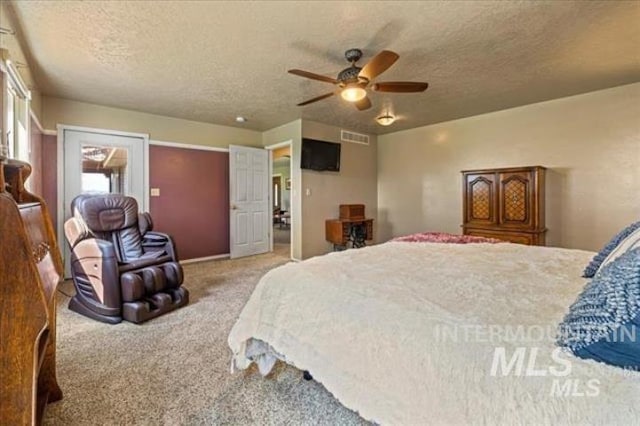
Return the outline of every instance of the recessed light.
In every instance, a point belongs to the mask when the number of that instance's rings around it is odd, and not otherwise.
[[[247,118],[246,118],[242,116],[237,116],[235,120],[239,123],[243,123],[247,122]]]

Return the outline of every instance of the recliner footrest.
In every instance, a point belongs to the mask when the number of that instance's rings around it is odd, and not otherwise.
[[[182,270],[179,264],[172,262],[168,262],[157,266],[151,266],[123,273],[120,279],[123,302],[133,302],[141,300],[146,296],[150,296],[156,293],[173,289],[179,288],[183,280]]]
[[[189,300],[189,294],[187,290],[183,288],[175,290],[168,290],[171,294],[163,292],[158,293],[144,300],[133,302],[127,302],[123,303],[122,317],[126,320],[135,323],[141,323],[186,305]]]

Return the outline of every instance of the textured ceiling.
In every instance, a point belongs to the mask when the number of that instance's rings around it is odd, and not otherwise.
[[[301,117],[372,133],[384,133],[640,81],[640,2],[501,2],[484,1],[428,2],[199,2],[177,1],[17,1],[12,4],[39,88],[45,94],[76,100],[225,125],[266,130]],[[384,48],[400,53],[400,60],[377,80],[413,80],[430,82],[430,88],[422,94],[372,94],[373,109],[361,113],[337,96],[305,107],[295,107],[298,102],[331,91],[331,85],[290,75],[285,71],[296,68],[333,76],[348,65],[342,57],[344,50],[355,47],[365,50],[362,63]],[[381,127],[373,120],[387,107],[400,118],[391,127]],[[236,114],[250,119],[241,126],[234,121]]]

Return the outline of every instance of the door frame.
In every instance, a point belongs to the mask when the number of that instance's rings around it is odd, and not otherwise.
[[[290,139],[285,141],[265,146],[265,148],[268,152],[269,158],[269,175],[273,177],[273,151],[276,149],[288,146],[290,147],[290,153],[292,154],[293,146],[293,140]],[[293,238],[294,232],[292,208],[294,204],[290,202],[290,217],[291,222],[289,227],[290,231],[290,258],[293,259]],[[270,232],[270,252],[273,252],[274,248],[274,237],[273,232]],[[293,156],[291,154],[290,169],[290,179],[293,175]],[[269,202],[271,206],[273,205],[272,194],[271,196],[272,191],[269,191]],[[271,222],[270,222],[273,227],[273,213],[272,211]]]
[[[143,139],[143,188],[144,192],[143,201],[143,206],[141,206],[141,211],[148,211],[150,203],[149,184],[149,134],[88,127],[62,124],[57,124],[57,214],[58,222],[56,225],[59,247],[65,247],[64,226],[64,181],[65,177],[64,164],[64,136],[66,130],[128,137]]]

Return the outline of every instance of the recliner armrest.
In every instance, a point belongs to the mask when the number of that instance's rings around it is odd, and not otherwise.
[[[120,273],[122,273],[146,267],[153,266],[164,263],[168,262],[172,262],[172,258],[163,250],[161,251],[149,251],[144,254],[142,258],[133,259],[126,262],[120,262],[118,268]]]
[[[113,243],[97,238],[89,238],[82,241],[75,246],[73,252],[79,258],[100,257],[113,258],[117,259],[115,248]]]
[[[143,213],[139,213],[138,216],[138,227],[141,234],[143,235],[148,232],[153,231],[153,222],[151,217],[149,213],[145,212]]]
[[[143,239],[142,244],[144,252],[159,251],[164,251],[170,256],[173,261],[178,262],[177,256],[174,244],[172,238],[167,234],[154,231],[150,231],[142,235]]]

